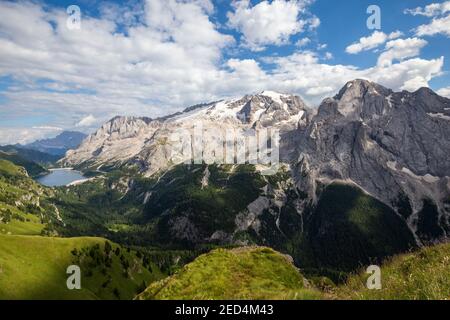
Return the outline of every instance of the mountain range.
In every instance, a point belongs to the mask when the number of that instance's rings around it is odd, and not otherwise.
[[[48,172],[47,168],[56,164],[56,162],[64,156],[67,150],[77,148],[86,136],[84,133],[67,131],[64,131],[56,137],[42,140],[38,140],[26,145],[17,144],[0,146],[0,159],[7,160],[25,168],[30,176],[35,177],[49,173]]]
[[[310,108],[298,96],[266,91],[236,99],[199,105],[165,118],[115,117],[85,139],[77,149],[69,151],[60,163],[87,171],[136,170],[139,176],[147,177],[153,183],[144,183],[134,176],[124,174],[120,182],[124,189],[122,198],[139,202],[143,211],[133,220],[135,224],[152,225],[151,240],[166,244],[191,245],[208,243],[231,244],[258,244],[267,245],[292,255],[298,266],[349,270],[383,257],[424,245],[447,240],[450,233],[450,125],[450,100],[438,95],[428,88],[422,88],[414,92],[395,92],[378,84],[363,80],[355,80],[347,83],[334,97],[325,99],[317,108]],[[275,176],[262,176],[257,165],[186,164],[184,158],[175,163],[171,157],[171,135],[180,128],[190,130],[193,124],[201,122],[204,130],[203,145],[217,145],[217,131],[231,129],[241,131],[253,128],[274,128],[280,131],[280,169]]]
[[[267,91],[235,99],[197,105],[176,114],[160,118],[114,117],[59,161],[59,165],[75,167],[91,178],[80,183],[53,188],[43,186],[32,179],[43,170],[33,159],[45,166],[49,154],[13,146],[0,148],[0,272],[0,298],[63,299],[185,299],[238,298],[271,299],[370,299],[398,298],[413,299],[444,298],[448,296],[448,243],[450,230],[449,139],[450,101],[425,88],[412,92],[395,92],[369,81],[355,80],[346,84],[334,97],[326,99],[316,108],[309,107],[297,96]],[[190,152],[174,157],[180,133],[188,137],[198,124],[202,126],[203,155],[229,142],[217,138],[221,133],[231,131],[241,135],[266,130],[279,132],[279,142],[265,136],[269,152],[279,155],[279,167],[268,175],[264,165],[254,161],[250,150],[244,155],[248,163],[190,162]],[[84,290],[75,293],[65,290],[65,265],[82,264]],[[365,288],[365,267],[374,263],[382,267],[383,289],[375,292]],[[182,150],[195,150],[198,141],[193,137]],[[24,272],[31,266],[34,272]],[[231,150],[238,149],[237,141]],[[238,285],[229,285],[239,279]]]

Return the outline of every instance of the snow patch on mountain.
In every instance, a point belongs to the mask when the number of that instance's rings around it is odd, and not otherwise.
[[[283,104],[282,98],[284,98],[288,96],[289,95],[285,95],[274,91],[265,90],[267,91],[260,92],[262,93],[259,95],[265,96],[270,98],[275,102],[281,105]]]

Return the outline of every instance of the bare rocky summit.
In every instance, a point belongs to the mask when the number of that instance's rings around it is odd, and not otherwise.
[[[396,93],[379,85],[363,80],[356,80],[346,84],[344,88],[333,98],[326,99],[318,108],[318,113],[311,120],[307,128],[299,132],[295,157],[289,159],[295,166],[294,173],[300,178],[296,179],[298,188],[314,199],[318,183],[328,184],[335,180],[355,184],[372,196],[395,209],[404,217],[415,234],[420,233],[419,221],[424,220],[420,215],[424,206],[424,201],[430,200],[437,206],[439,227],[434,236],[422,235],[421,239],[442,238],[449,234],[450,192],[450,100],[439,96],[425,87],[413,93],[404,91]]]

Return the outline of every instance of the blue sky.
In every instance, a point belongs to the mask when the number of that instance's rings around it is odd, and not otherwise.
[[[66,129],[90,132],[115,115],[159,116],[178,111],[193,104],[258,92],[267,89],[300,95],[311,106],[317,106],[323,98],[334,95],[346,82],[356,78],[366,78],[396,90],[415,90],[422,86],[429,86],[442,95],[450,96],[449,54],[450,20],[450,1],[386,0],[382,1],[350,0],[339,1],[321,0],[226,1],[219,0],[71,1],[0,1],[0,124],[0,144],[28,142],[38,138],[53,136]],[[369,5],[377,5],[381,11],[381,29],[369,30],[365,22],[369,16],[366,11]],[[81,11],[80,29],[70,29],[67,24],[67,6],[77,4]]]

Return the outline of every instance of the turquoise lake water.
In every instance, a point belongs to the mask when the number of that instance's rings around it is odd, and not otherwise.
[[[37,179],[38,182],[46,186],[52,187],[57,186],[64,186],[69,184],[75,181],[86,179],[81,172],[75,170],[69,169],[57,169],[49,171],[50,173]]]

